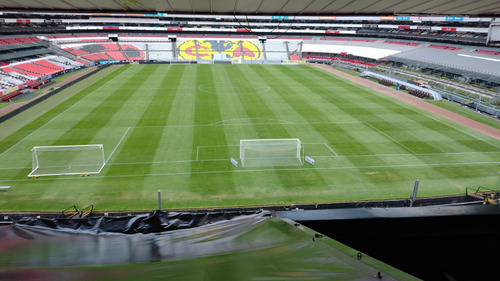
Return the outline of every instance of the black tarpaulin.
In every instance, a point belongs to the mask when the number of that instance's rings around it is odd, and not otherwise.
[[[303,227],[290,221],[270,217],[269,212],[246,213],[190,214],[155,212],[150,215],[121,218],[101,218],[82,220],[54,220],[24,219],[15,225],[0,228],[0,280],[151,280],[156,279],[171,280],[372,280],[381,270],[385,280],[395,280],[384,271],[373,267],[333,246],[330,238],[313,235]]]

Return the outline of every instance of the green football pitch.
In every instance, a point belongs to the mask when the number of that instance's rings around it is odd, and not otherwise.
[[[434,196],[465,193],[465,188],[483,186],[494,188],[497,182],[500,141],[346,80],[341,79],[310,66],[276,65],[129,65],[109,67],[0,125],[0,186],[11,186],[10,192],[0,192],[0,211],[58,211],[75,204],[80,207],[94,204],[97,210],[137,210],[154,209],[157,205],[157,190],[162,190],[163,208],[196,208],[332,202],[400,198],[410,198],[414,180],[420,179],[419,196]],[[27,178],[32,169],[31,149],[35,146],[82,145],[103,144],[106,164],[100,173],[86,177],[71,175]],[[304,146],[304,154],[315,160],[315,166],[305,162],[302,166],[234,167],[230,161],[231,156],[239,161],[239,144],[241,139],[278,139],[299,138]]]

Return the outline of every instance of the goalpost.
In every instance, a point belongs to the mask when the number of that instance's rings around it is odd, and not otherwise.
[[[101,143],[96,145],[77,145],[55,146],[35,146],[32,150],[32,170],[28,177],[63,175],[86,174],[99,174],[106,163],[103,146]]]
[[[301,154],[302,150],[302,145],[300,139],[248,139],[246,140],[240,140],[240,160],[242,164],[242,167],[275,166],[296,166],[303,165]]]

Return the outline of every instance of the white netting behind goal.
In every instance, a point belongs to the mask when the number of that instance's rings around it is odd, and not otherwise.
[[[240,140],[240,160],[243,167],[275,166],[298,166],[303,164],[301,155],[302,147],[299,139],[252,139],[248,140]]]
[[[105,164],[105,158],[102,144],[98,145],[81,145],[59,146],[37,146],[32,149],[32,158],[33,162],[32,167],[32,172],[27,176],[47,176],[60,175],[83,174],[96,174],[101,171]]]

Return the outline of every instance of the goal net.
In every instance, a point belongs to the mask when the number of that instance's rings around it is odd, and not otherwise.
[[[37,146],[32,149],[32,172],[27,176],[46,176],[61,175],[84,174],[96,174],[101,171],[105,164],[105,157],[102,143],[95,145],[79,145],[57,146]]]
[[[302,147],[301,143],[299,139],[249,139],[247,140],[240,140],[240,160],[243,167],[274,166],[298,166],[303,164],[301,155]]]

